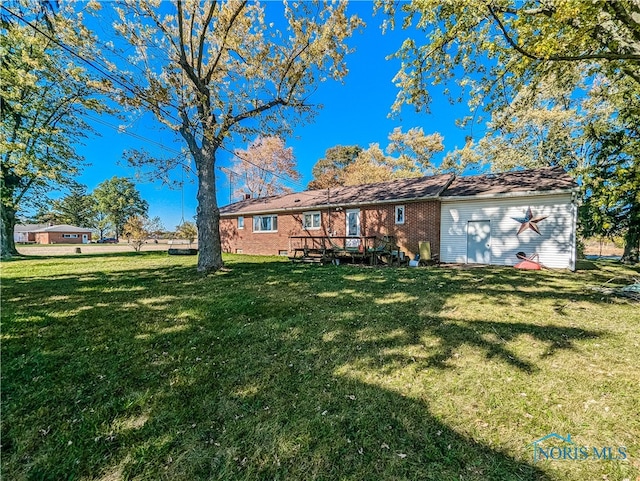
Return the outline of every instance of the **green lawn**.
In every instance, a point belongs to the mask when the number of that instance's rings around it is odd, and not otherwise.
[[[577,272],[524,272],[509,268],[457,269],[435,268],[423,269],[293,265],[280,259],[228,255],[226,270],[205,278],[196,274],[194,257],[170,257],[163,253],[123,254],[30,258],[2,263],[2,479],[116,479],[423,480],[635,480],[640,473],[640,310],[637,303],[595,292],[589,286],[630,283],[639,271],[603,263],[597,269]],[[552,432],[571,436],[577,446],[626,446],[627,460],[533,461],[533,441]]]

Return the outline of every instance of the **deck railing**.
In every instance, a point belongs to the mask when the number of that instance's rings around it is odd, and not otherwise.
[[[291,236],[289,238],[291,251],[303,249],[314,250],[332,250],[337,251],[341,250],[346,251],[363,252],[376,248],[377,236],[360,236],[356,237],[338,236]]]
[[[309,260],[313,259],[323,262],[341,258],[347,258],[363,260],[370,260],[372,264],[377,263],[379,258],[386,255],[390,259],[398,256],[398,250],[394,236],[289,236],[289,248],[291,260]]]

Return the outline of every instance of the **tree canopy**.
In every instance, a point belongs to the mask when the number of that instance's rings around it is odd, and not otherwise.
[[[122,235],[128,239],[134,251],[139,252],[142,246],[150,236],[149,225],[148,227],[149,220],[145,217],[138,215],[130,216],[122,227]]]
[[[93,195],[97,203],[97,207],[99,211],[105,214],[115,229],[116,238],[119,238],[127,221],[134,216],[145,217],[148,210],[148,203],[142,199],[139,192],[131,181],[125,178],[115,176],[110,179],[104,181],[95,188]]]
[[[63,197],[52,202],[52,208],[57,222],[82,227],[95,227],[96,223],[96,202],[94,197],[86,192],[86,186],[79,184],[75,184],[70,187],[70,193]]]
[[[453,2],[427,1],[404,3],[397,12],[395,4],[379,3],[390,16],[387,23],[391,27],[400,12],[403,26],[413,25],[426,34],[424,38],[407,39],[395,56],[403,61],[395,80],[400,90],[393,107],[396,112],[405,104],[428,111],[431,101],[430,85],[441,85],[453,102],[469,98],[470,115],[459,121],[474,130],[474,124],[488,122],[482,136],[470,136],[465,147],[447,155],[443,167],[462,168],[475,163],[487,163],[495,170],[562,164],[583,186],[584,204],[594,216],[589,220],[583,208],[582,221],[605,228],[608,223],[596,219],[611,216],[625,229],[627,246],[636,246],[635,254],[626,250],[624,256],[637,259],[638,238],[634,213],[638,211],[638,160],[637,127],[640,123],[640,4],[634,1],[612,0],[553,2],[504,0]]]
[[[230,172],[237,184],[235,194],[241,197],[245,194],[255,197],[262,197],[291,192],[290,188],[286,186],[286,182],[300,180],[300,175],[296,168],[296,160],[291,147],[286,147],[283,139],[275,136],[264,137],[260,136],[249,144],[248,149],[235,149],[234,154],[235,158]]]
[[[74,148],[92,130],[82,119],[88,111],[103,111],[106,107],[93,96],[100,84],[89,77],[85,70],[66,57],[55,39],[63,37],[65,42],[79,49],[84,49],[89,40],[83,30],[76,31],[72,26],[77,24],[77,18],[67,9],[55,11],[41,7],[41,3],[13,4],[13,10],[1,5],[0,28],[0,107],[1,115],[0,134],[2,224],[0,229],[2,257],[17,254],[13,240],[13,232],[18,212],[28,207],[36,208],[47,200],[47,194],[58,187],[73,184],[75,176],[84,163]]]
[[[215,174],[216,154],[234,139],[287,134],[298,122],[309,120],[317,107],[309,100],[318,83],[327,79],[341,80],[347,73],[345,58],[349,51],[346,41],[361,23],[357,17],[349,17],[346,12],[347,2],[296,2],[281,4],[242,1],[216,2],[180,1],[158,4],[126,0],[114,7],[120,17],[115,23],[116,31],[135,52],[131,58],[142,71],[126,78],[131,89],[120,89],[118,96],[124,106],[153,111],[158,120],[183,138],[193,158],[198,179],[197,220],[199,243],[198,271],[205,272],[216,270],[223,265],[219,229],[219,211],[216,199]]]
[[[177,238],[187,240],[191,245],[196,238],[198,234],[197,227],[194,223],[189,221],[185,221],[176,227],[176,231],[175,233]]]
[[[452,100],[461,99],[463,94],[469,94],[471,106],[494,111],[509,105],[516,94],[525,86],[536,95],[535,85],[553,79],[556,83],[578,87],[586,79],[593,83],[600,77],[625,84],[630,93],[637,95],[640,82],[640,7],[637,2],[621,0],[584,0],[551,2],[506,0],[453,2],[428,0],[402,4],[403,26],[414,25],[425,34],[425,39],[415,38],[407,39],[395,56],[402,60],[402,67],[395,80],[400,90],[394,106],[396,110],[406,103],[420,109],[428,108],[431,100],[428,84],[449,84],[455,78],[459,91],[450,93]],[[390,2],[383,4],[386,11],[393,15],[396,5]],[[387,25],[394,24],[391,16]]]
[[[313,179],[308,185],[308,189],[323,189],[345,185],[344,184],[343,174],[346,167],[354,162],[363,149],[357,145],[347,146],[338,145],[330,148],[325,151],[325,156],[316,162],[312,170]]]
[[[389,134],[387,147],[383,150],[378,143],[372,143],[366,150],[358,146],[337,146],[327,150],[324,158],[319,160],[313,168],[314,180],[309,184],[309,188],[326,188],[347,185],[355,185],[385,181],[401,178],[417,177],[441,171],[432,162],[433,154],[443,150],[443,137],[437,133],[426,135],[422,128],[416,127],[404,132],[399,126]]]

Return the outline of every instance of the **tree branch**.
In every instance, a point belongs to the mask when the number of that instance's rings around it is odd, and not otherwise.
[[[189,44],[190,48],[191,64],[194,65],[196,64],[195,50],[193,45],[194,33],[194,25],[197,11],[199,7],[199,2],[193,2],[192,7],[193,7],[191,12],[189,30]],[[196,69],[197,73],[200,78],[200,72]]]
[[[253,109],[244,112],[239,114],[232,118],[228,121],[225,121],[225,125],[222,127],[227,129],[231,126],[243,120],[248,118],[257,116],[257,115],[278,105],[287,105],[287,101],[281,98],[277,98],[272,100]]]
[[[217,2],[213,1],[208,11],[204,22],[203,23],[202,32],[200,36],[198,49],[197,64],[197,69],[198,75],[202,76],[202,67],[205,41],[206,37],[206,33],[216,8]]]
[[[292,56],[285,69],[283,73],[277,89],[278,96],[282,95],[281,94],[281,89],[283,84],[286,80],[288,74],[295,62],[306,49],[310,47],[309,39],[307,39],[307,42],[299,52]]]
[[[640,42],[640,23],[634,20],[632,16],[625,9],[623,5],[620,1],[616,0],[610,0],[605,3],[610,13],[614,14],[614,17],[627,26],[633,37],[636,41]]]
[[[183,15],[182,1],[178,0],[177,2],[179,39],[179,63],[196,88],[200,91],[201,83],[199,78],[195,74],[192,67],[189,63],[187,59],[185,45],[183,19]]]
[[[216,58],[212,64],[209,68],[205,76],[204,81],[208,84],[222,57],[222,53],[226,48],[226,42],[229,34],[237,18],[247,4],[247,0],[243,0],[233,14],[225,30],[222,42],[219,48],[218,54]]]
[[[488,10],[498,26],[507,42],[518,52],[527,58],[538,61],[573,61],[596,60],[633,60],[640,61],[640,55],[630,54],[619,54],[611,52],[596,53],[572,56],[566,55],[552,55],[545,57],[540,57],[529,52],[519,45],[510,35],[507,29],[496,13],[491,5],[487,5]]]

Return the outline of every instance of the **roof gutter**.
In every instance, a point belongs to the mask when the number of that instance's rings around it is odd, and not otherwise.
[[[389,199],[374,201],[343,203],[338,203],[320,204],[305,206],[287,208],[254,210],[248,211],[238,211],[231,213],[221,213],[219,217],[232,217],[240,215],[247,215],[267,213],[274,213],[297,212],[307,211],[315,209],[323,209],[343,207],[343,208],[358,207],[372,205],[388,204],[392,203],[396,204],[401,203],[410,203],[428,200],[439,200],[440,194],[444,189],[441,189],[437,194],[424,197],[420,197],[399,199]]]
[[[513,192],[504,193],[484,194],[469,195],[449,196],[440,197],[441,202],[484,199],[497,199],[509,197],[528,197],[563,194],[570,194],[579,192],[579,187],[575,187],[570,189],[558,189],[546,191],[535,191]]]

